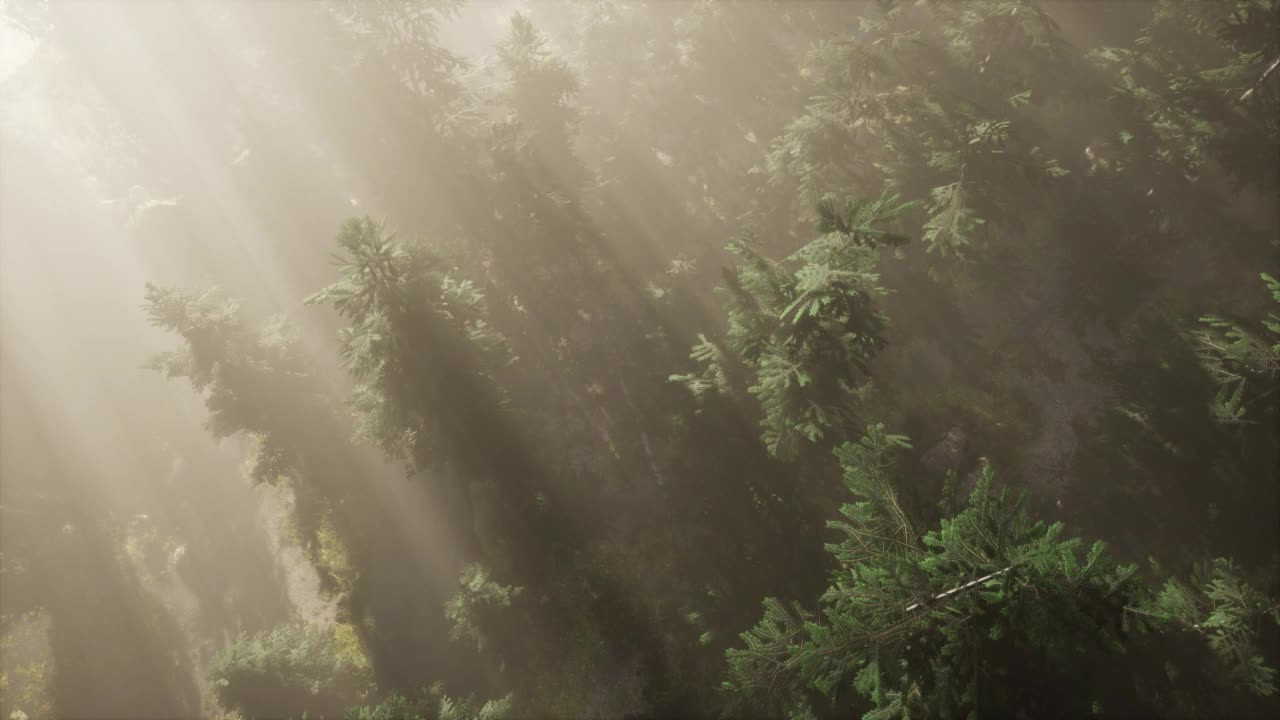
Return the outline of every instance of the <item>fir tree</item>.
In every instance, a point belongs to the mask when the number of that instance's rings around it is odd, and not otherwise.
[[[1063,675],[1077,672],[1096,679],[1095,664],[1123,651],[1123,609],[1140,594],[1135,565],[1117,565],[1100,542],[1085,546],[1079,538],[1065,537],[1063,525],[1033,521],[1021,496],[1006,488],[996,491],[989,468],[970,495],[966,506],[926,533],[901,507],[893,457],[908,446],[905,438],[886,433],[882,426],[870,426],[861,441],[838,448],[847,486],[857,501],[842,507],[843,520],[829,523],[843,538],[827,547],[839,564],[816,614],[769,599],[762,622],[742,637],[746,647],[729,651],[726,689],[747,701],[768,701],[777,709],[800,713],[815,697],[846,701],[852,691],[872,704],[866,717],[1000,715],[1087,717],[1098,699],[1105,705],[1117,699],[1053,688]],[[1094,685],[1089,693],[1106,691]]]
[[[826,438],[838,440],[856,413],[856,399],[864,390],[870,362],[882,346],[886,320],[874,305],[876,296],[883,294],[875,270],[880,248],[903,244],[906,238],[880,227],[898,219],[913,206],[889,193],[872,202],[849,201],[843,209],[829,196],[819,203],[818,237],[781,263],[756,253],[747,237],[733,241],[728,248],[741,259],[737,269],[725,272],[728,324],[722,346],[704,338],[691,357],[705,366],[699,374],[673,376],[671,380],[686,383],[695,394],[712,387],[722,391],[741,390],[729,386],[730,370],[724,361],[726,353],[745,369],[746,390],[758,401],[763,412],[763,439],[771,453],[783,457],[794,456],[799,441],[817,442]]]
[[[1276,382],[1280,372],[1280,316],[1273,311],[1261,323],[1261,332],[1252,331],[1238,324],[1216,316],[1201,317],[1202,327],[1192,333],[1202,362],[1220,388],[1214,403],[1214,411],[1219,421],[1224,423],[1265,422],[1255,417],[1245,417],[1251,405],[1255,407],[1254,415],[1264,418],[1274,414]],[[1264,272],[1261,276],[1275,303],[1280,304],[1280,282]],[[1269,406],[1257,408],[1255,404],[1262,400],[1269,400]]]

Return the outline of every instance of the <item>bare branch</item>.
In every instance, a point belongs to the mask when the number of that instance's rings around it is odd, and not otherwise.
[[[1246,91],[1240,98],[1241,102],[1247,101],[1266,80],[1271,74],[1275,72],[1280,65],[1280,57],[1277,57],[1267,68],[1249,90]]]
[[[924,605],[933,603],[971,588],[986,581],[1006,573],[1015,566],[1011,565],[1005,568],[946,591],[922,602],[913,604],[906,608],[906,612],[910,612]]]

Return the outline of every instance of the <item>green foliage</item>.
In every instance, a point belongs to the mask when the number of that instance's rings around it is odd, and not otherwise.
[[[1228,559],[1220,558],[1198,565],[1189,582],[1175,578],[1169,579],[1144,613],[1150,617],[1157,617],[1162,625],[1200,634],[1206,638],[1210,650],[1225,669],[1232,682],[1248,692],[1265,697],[1276,693],[1277,672],[1274,666],[1275,658],[1265,658],[1260,641],[1267,623],[1280,627],[1280,598],[1265,593],[1244,578],[1240,569]]]
[[[439,711],[439,720],[506,720],[512,716],[513,698],[510,694],[496,700],[487,700],[482,703],[474,699],[462,700],[455,700],[448,697],[442,696],[440,700]]]
[[[855,401],[864,388],[869,362],[884,344],[882,334],[887,322],[874,305],[874,297],[883,293],[875,269],[880,247],[902,245],[906,238],[879,227],[897,220],[914,206],[896,195],[886,194],[874,201],[849,201],[841,211],[832,197],[824,197],[818,205],[820,236],[780,263],[759,255],[746,238],[733,241],[728,247],[740,260],[736,270],[726,273],[728,318],[724,348],[702,336],[691,357],[705,367],[700,373],[671,377],[700,395],[710,388],[727,390],[726,348],[749,375],[747,390],[763,409],[763,438],[771,453],[781,457],[793,456],[801,439],[810,442],[839,437],[855,415]]]
[[[418,712],[413,703],[401,695],[393,694],[375,706],[363,706],[349,709],[343,717],[343,720],[426,720],[424,716]]]
[[[819,716],[817,700],[865,699],[871,717],[1125,714],[1115,652],[1133,636],[1121,608],[1143,607],[1131,570],[1052,523],[1035,522],[1025,501],[984,474],[963,498],[949,476],[936,525],[919,507],[930,482],[897,483],[908,440],[873,424],[858,441],[841,444],[872,414],[910,415],[930,430],[959,416],[1015,470],[1046,441],[1069,441],[1093,416],[1062,400],[1080,386],[1099,391],[1121,421],[1097,423],[1102,452],[1061,458],[1081,496],[1123,496],[1110,537],[1142,548],[1144,522],[1162,522],[1198,542],[1204,495],[1184,491],[1170,475],[1247,509],[1259,461],[1251,433],[1280,368],[1280,318],[1251,325],[1208,317],[1196,342],[1221,390],[1212,409],[1230,431],[1204,433],[1202,374],[1178,364],[1169,331],[1109,340],[1137,323],[1137,309],[1185,304],[1185,275],[1203,275],[1205,293],[1233,283],[1240,267],[1256,268],[1262,230],[1226,199],[1227,184],[1274,194],[1276,7],[1272,0],[1138,5],[1130,29],[1055,22],[1059,10],[1020,0],[842,3],[641,3],[595,0],[572,9],[590,22],[545,34],[520,14],[469,88],[456,73],[466,64],[434,43],[439,22],[459,5],[443,0],[405,5],[343,1],[322,7],[335,32],[313,43],[332,57],[256,47],[314,84],[301,93],[329,119],[316,152],[365,182],[402,229],[460,249],[446,259],[434,245],[400,239],[366,216],[342,226],[338,280],[309,299],[338,311],[357,437],[437,481],[437,510],[481,538],[443,615],[454,636],[500,664],[497,676],[548,715],[609,715],[590,697],[641,698],[655,717],[708,709],[705,682],[727,656],[732,701],[799,719]],[[400,545],[353,542],[379,520],[357,472],[345,472],[341,443],[298,441],[319,411],[294,339],[283,319],[249,328],[231,301],[148,288],[151,321],[182,336],[185,346],[152,365],[206,393],[213,433],[249,437],[256,481],[295,480],[315,563],[347,600],[365,590],[368,606],[407,606],[391,582],[360,586],[360,578],[396,576]],[[1166,591],[1152,617],[1182,618],[1246,687],[1270,688],[1257,615],[1266,597],[1224,577]],[[760,230],[732,242],[723,333],[700,317],[708,238],[723,237],[739,212]],[[829,456],[801,449],[834,447],[848,492],[826,551],[838,569],[825,584],[815,507],[837,474]],[[454,662],[405,669],[394,628],[383,634],[398,690]],[[440,699],[440,717],[498,716],[512,706]],[[924,383],[901,357],[936,348],[938,381]],[[394,696],[360,720],[433,715]],[[575,568],[599,546],[610,561],[591,579],[538,558]],[[673,375],[667,344],[692,345],[693,372]],[[1141,25],[1138,41],[1088,52],[1086,33],[1122,38]],[[725,657],[723,640],[749,623],[766,595],[764,619]],[[574,617],[548,632],[531,621],[544,607]],[[890,314],[905,342],[890,363],[883,358]],[[1022,396],[1051,396],[1044,431]],[[813,597],[824,583],[817,610],[771,596]],[[269,194],[282,218],[307,215]],[[1046,489],[1056,480],[1035,467],[1027,478]],[[684,385],[698,402],[660,384],[664,377]],[[628,603],[599,599],[615,585]],[[358,88],[362,103],[328,91]],[[360,646],[346,625],[340,647]],[[638,678],[610,679],[635,664]]]
[[[941,255],[976,258],[1000,245],[1006,232],[1019,229],[1023,220],[1013,208],[1033,206],[1069,172],[1039,139],[1037,111],[1076,92],[1070,83],[1083,74],[1056,24],[1041,7],[1020,2],[983,0],[951,3],[894,3],[858,17],[858,31],[816,46],[805,63],[813,72],[814,98],[774,142],[763,168],[774,185],[795,188],[802,203],[809,203],[824,189],[857,196],[888,185],[911,197],[926,199],[920,225],[908,232],[922,236],[926,248]]]
[[[546,46],[546,39],[535,27],[527,15],[516,13],[511,16],[509,33],[497,46],[497,58],[510,76],[509,105],[516,120],[526,124],[539,140],[547,140],[547,135],[558,136],[572,123],[575,113],[569,102],[578,90],[578,83],[572,71],[563,61],[553,56]]]
[[[209,675],[216,699],[224,708],[236,710],[251,718],[287,717],[303,715],[338,714],[362,699],[371,689],[372,678],[368,664],[364,657],[343,646],[335,627],[292,622],[261,633],[242,635],[232,644],[217,653],[210,664]]]
[[[1236,0],[1207,4],[1160,1],[1133,48],[1104,48],[1093,53],[1096,60],[1118,76],[1117,92],[1134,119],[1125,145],[1142,154],[1135,160],[1154,170],[1175,173],[1192,179],[1203,175],[1215,161],[1230,175],[1237,189],[1252,185],[1267,193],[1277,188],[1273,164],[1257,152],[1262,145],[1274,147],[1280,138],[1273,76],[1269,92],[1263,77],[1268,66],[1280,56],[1280,18],[1274,0]]]
[[[874,226],[893,222],[914,207],[913,203],[903,202],[900,194],[886,194],[875,200],[847,199],[843,212],[838,208],[835,195],[825,194],[817,203],[817,232],[826,238],[834,236],[840,241],[851,240],[858,245],[898,247],[909,242],[909,237],[880,229]]]
[[[766,601],[764,619],[742,637],[746,648],[729,650],[726,688],[748,702],[767,702],[779,709],[804,706],[809,695],[835,699],[852,688],[875,708],[866,717],[895,717],[924,709],[945,716],[1007,716],[1046,701],[1036,696],[1064,673],[1083,670],[1102,655],[1122,652],[1122,608],[1138,593],[1133,566],[1116,565],[1100,542],[1084,548],[1080,539],[1063,537],[1063,525],[1033,521],[1023,499],[1007,489],[995,491],[989,469],[978,481],[964,509],[920,535],[902,512],[892,477],[892,454],[907,446],[905,438],[885,434],[882,427],[871,426],[859,444],[846,444],[838,450],[849,489],[859,501],[841,508],[846,520],[831,525],[845,537],[827,548],[841,562],[816,614],[773,600]],[[1071,699],[1087,714],[1088,698]]]
[[[347,711],[342,720],[507,720],[511,718],[514,705],[512,694],[494,700],[480,701],[474,698],[458,699],[446,695],[440,685],[435,685],[427,692],[425,701],[416,703],[398,694],[394,693],[377,705],[356,707]],[[430,711],[421,709],[427,705],[433,706]]]
[[[51,657],[50,648],[46,638],[50,616],[44,611],[34,610],[17,615],[6,612],[0,625],[0,708],[9,712],[10,716],[38,720],[55,717],[51,690],[53,685],[56,658]],[[7,577],[5,582],[12,583]]]
[[[675,374],[670,377],[671,381],[683,384],[697,398],[708,392],[728,392],[730,388],[725,364],[727,360],[722,349],[703,334],[698,333],[699,344],[694,345],[689,357],[702,368],[699,372],[687,374]]]
[[[458,590],[445,604],[445,614],[451,624],[451,635],[455,640],[467,638],[473,641],[477,650],[483,652],[489,647],[489,638],[485,630],[512,605],[512,601],[523,592],[522,588],[501,584],[493,579],[488,570],[481,566],[472,564],[466,567],[460,577]]]
[[[241,432],[258,441],[250,474],[254,482],[273,482],[290,471],[297,460],[292,449],[280,442],[282,410],[295,406],[300,399],[314,400],[295,331],[283,317],[268,318],[256,331],[245,322],[238,303],[222,296],[217,287],[194,293],[147,284],[145,310],[152,325],[176,334],[185,342],[179,350],[154,355],[145,366],[173,378],[186,378],[197,392],[203,394],[209,414],[206,426],[218,440]]]
[[[509,695],[499,699],[480,702],[474,698],[460,699],[448,697],[438,686],[432,688],[429,694],[435,706],[434,713],[421,711],[417,705],[399,694],[392,694],[377,706],[364,706],[351,709],[343,716],[343,720],[506,720],[512,717],[513,697]]]
[[[313,544],[310,549],[317,569],[326,578],[337,593],[349,596],[357,581],[358,571],[352,561],[351,552],[335,525],[331,509],[321,518],[320,523],[314,534]]]
[[[867,426],[865,435],[856,443],[846,443],[837,448],[835,453],[841,464],[846,488],[860,500],[856,503],[843,505],[840,510],[846,521],[830,521],[827,526],[846,534],[848,539],[840,544],[828,545],[827,549],[843,565],[854,566],[890,555],[897,556],[918,550],[917,529],[900,504],[895,484],[894,459],[896,453],[911,447],[906,436],[887,434],[882,424]]]
[[[464,371],[479,381],[487,383],[488,371],[512,361],[505,337],[488,323],[484,294],[471,282],[460,278],[422,243],[403,243],[369,217],[348,219],[338,235],[340,280],[306,299],[309,304],[328,304],[352,324],[339,332],[343,362],[357,381],[350,402],[357,421],[357,438],[383,449],[391,457],[406,461],[412,468],[429,456],[429,444],[434,440],[432,416],[427,415],[449,390],[431,383],[432,360],[455,369],[461,356],[474,352],[479,362]]]
[[[1260,331],[1251,330],[1237,323],[1215,316],[1201,317],[1202,328],[1192,333],[1202,364],[1221,388],[1214,402],[1214,411],[1220,422],[1228,424],[1244,422],[1248,406],[1273,394],[1280,378],[1280,314],[1271,311],[1262,322]],[[1280,282],[1264,272],[1261,276],[1276,306],[1280,308]]]

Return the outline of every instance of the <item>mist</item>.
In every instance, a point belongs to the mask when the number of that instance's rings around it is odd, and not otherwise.
[[[9,720],[215,719],[497,720],[501,718],[1276,717],[1280,634],[1280,8],[1274,0],[952,0],[166,0],[10,0],[0,3],[0,714]]]

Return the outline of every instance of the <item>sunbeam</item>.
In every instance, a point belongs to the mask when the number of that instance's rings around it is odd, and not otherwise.
[[[463,720],[530,718],[1280,717],[1277,475],[1280,462],[1280,211],[1280,8],[1275,0],[734,0],[0,0],[0,719]]]

